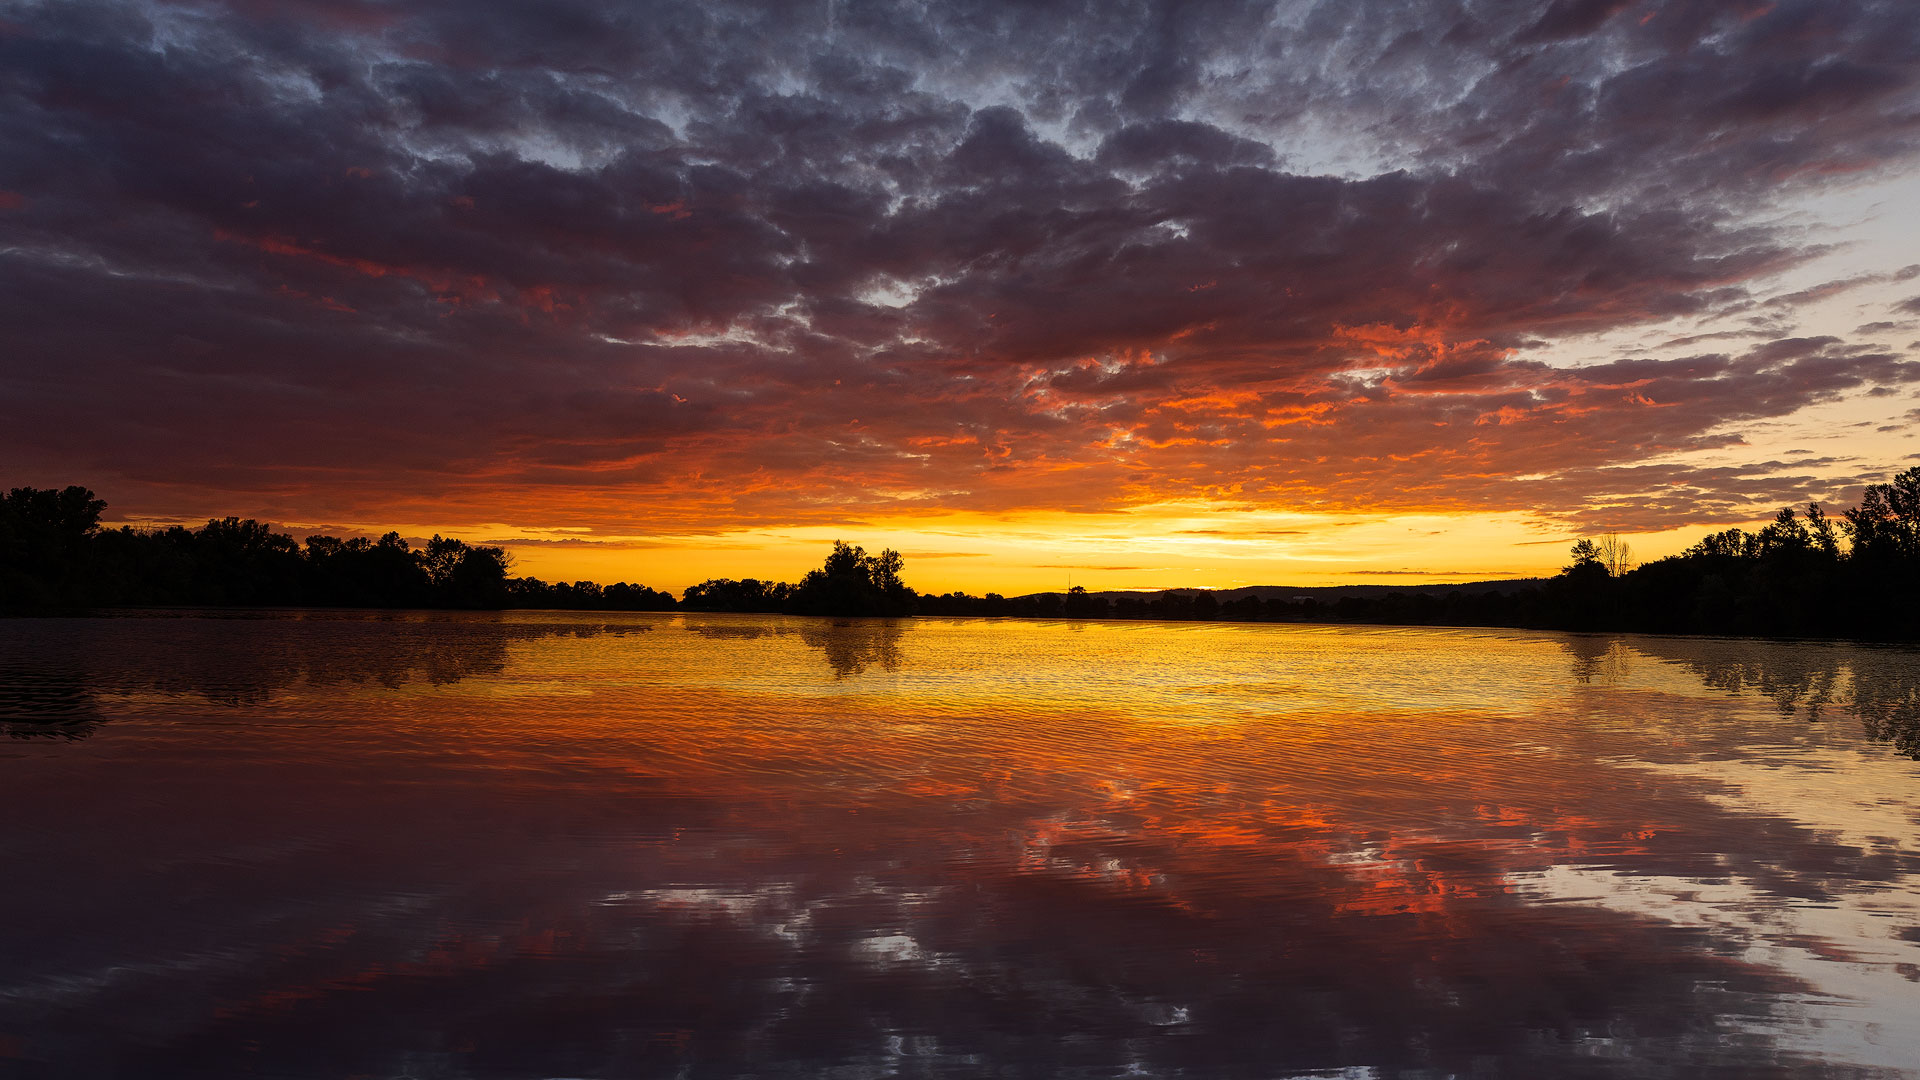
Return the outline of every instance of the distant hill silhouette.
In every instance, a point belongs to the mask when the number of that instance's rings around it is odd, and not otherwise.
[[[1155,590],[1116,590],[1090,591],[1087,595],[1115,600],[1147,594],[1167,593],[1191,596],[1206,593],[1222,603],[1253,596],[1263,601],[1418,595],[1442,596],[1454,592],[1470,595],[1505,592],[1542,586],[1549,578],[1521,578],[1452,583],[1386,584],[1351,584],[1327,586],[1295,586],[1273,585],[1245,586],[1230,589],[1174,588]]]
[[[557,583],[508,576],[509,559],[502,549],[435,536],[417,550],[392,531],[377,540],[310,536],[302,543],[253,519],[216,518],[197,529],[102,529],[98,522],[106,504],[85,488],[14,488],[0,499],[0,611],[29,614],[111,607],[196,605],[501,608],[766,612],[836,616],[991,616],[1505,626],[1561,629],[1920,640],[1920,466],[1865,491],[1860,505],[1833,519],[1815,504],[1800,512],[1788,507],[1760,531],[1731,529],[1710,535],[1682,554],[1635,566],[1627,547],[1611,536],[1574,543],[1571,563],[1555,577],[1442,584],[1264,585],[1221,590],[1177,588],[1151,593],[1071,590],[1020,595],[921,594],[904,584],[902,556],[836,541],[822,566],[795,583],[719,578],[688,587],[680,597],[637,584]]]

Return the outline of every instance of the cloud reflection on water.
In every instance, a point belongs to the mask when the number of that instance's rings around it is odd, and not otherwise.
[[[74,1075],[731,1075],[750,1074],[1283,1075],[1348,1068],[1388,1075],[1874,1075],[1864,1023],[1920,1001],[1900,966],[1920,963],[1909,899],[1920,876],[1911,835],[1882,835],[1915,809],[1912,766],[1845,726],[1756,706],[1752,688],[1802,704],[1836,664],[1867,669],[1852,648],[1474,632],[655,618],[647,635],[575,632],[566,618],[532,631],[378,624],[394,651],[419,633],[487,644],[472,667],[414,666],[406,679],[347,678],[329,634],[201,636],[201,681],[157,682],[155,629],[131,629],[87,655],[105,722],[87,749],[20,743],[0,803],[8,862],[33,872],[0,906],[0,951],[0,1025],[25,1067]],[[252,703],[210,695],[221,657],[243,669],[276,655],[293,674]],[[1835,820],[1833,794],[1784,779],[1842,775],[1878,795],[1877,824]]]

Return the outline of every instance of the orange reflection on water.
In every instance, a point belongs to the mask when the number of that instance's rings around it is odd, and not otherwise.
[[[1757,797],[1733,764],[1763,758],[1772,770],[1901,767],[1856,727],[1779,713],[1780,694],[1862,677],[1873,657],[1812,646],[1709,646],[1500,632],[697,617],[528,616],[494,619],[118,622],[65,627],[37,642],[42,685],[75,687],[62,710],[88,739],[20,742],[0,809],[25,827],[15,851],[39,876],[0,901],[1,926],[45,925],[73,903],[107,934],[25,941],[0,964],[0,1034],[22,1038],[26,1056],[88,1074],[80,1039],[108,1008],[147,1019],[114,1060],[154,1072],[378,1073],[430,1053],[471,1074],[882,1069],[906,1060],[953,1071],[1003,1061],[1052,1074],[1497,1068],[1563,1076],[1624,1059],[1626,1075],[1874,1066],[1906,1046],[1877,1018],[1920,1003],[1898,965],[1918,961],[1912,843],[1849,835],[1789,784]],[[1885,924],[1875,933],[1821,923],[1808,903]],[[1755,699],[1729,665],[1772,671]],[[1880,792],[1911,811],[1912,788]]]

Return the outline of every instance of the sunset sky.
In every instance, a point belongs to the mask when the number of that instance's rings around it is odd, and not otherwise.
[[[908,582],[923,590],[1343,583],[1461,580],[1553,572],[1574,537],[1618,530],[1649,556],[1813,499],[1837,509],[1920,455],[1920,11],[1911,0],[1720,2],[1326,0],[1319,3],[455,2],[0,0],[0,486],[86,484],[110,502],[111,520],[153,524],[237,513],[307,533],[440,532],[510,547],[519,573],[681,587],[710,576],[797,577],[835,537],[906,553]]]

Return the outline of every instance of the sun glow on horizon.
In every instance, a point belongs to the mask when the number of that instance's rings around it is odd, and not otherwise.
[[[275,523],[273,528],[302,540],[309,535],[376,536],[391,528],[417,547],[436,534],[504,548],[513,556],[512,574],[556,581],[630,582],[674,592],[711,578],[795,581],[817,565],[835,540],[904,554],[906,582],[922,593],[1021,594],[1083,587],[1091,591],[1154,591],[1171,588],[1231,589],[1246,586],[1414,585],[1553,576],[1568,562],[1568,546],[1584,533],[1525,514],[1343,514],[1278,513],[1168,502],[1122,514],[943,515],[910,519],[872,519],[835,526],[721,529],[710,533],[622,534],[577,527],[460,526],[419,523],[376,525]],[[1712,529],[1691,527],[1652,533],[1622,533],[1641,561],[1679,553]],[[113,521],[142,528],[198,522]]]

